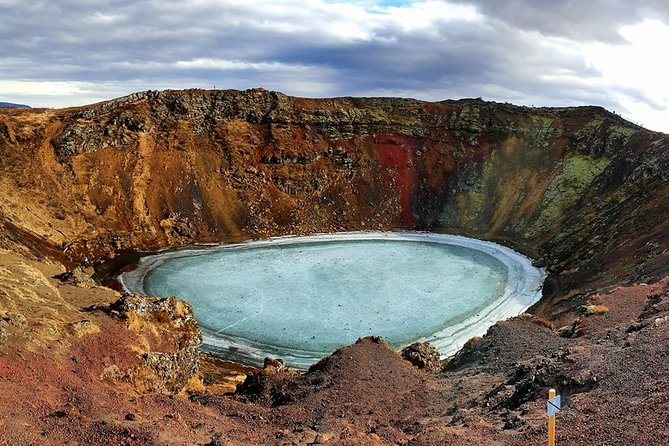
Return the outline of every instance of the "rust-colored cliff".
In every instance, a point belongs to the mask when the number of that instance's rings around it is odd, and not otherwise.
[[[460,233],[507,243],[528,254],[542,258],[553,273],[568,278],[562,286],[591,280],[613,270],[623,278],[656,278],[665,263],[655,258],[663,249],[667,206],[668,136],[644,130],[598,107],[536,109],[472,100],[429,103],[405,99],[299,99],[260,89],[245,91],[174,91],[142,93],[79,109],[13,111],[0,113],[0,147],[2,178],[0,217],[7,227],[42,239],[73,261],[96,261],[120,249],[156,248],[182,243],[237,240],[277,234],[399,228]]]

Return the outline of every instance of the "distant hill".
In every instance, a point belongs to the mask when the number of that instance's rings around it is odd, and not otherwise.
[[[5,102],[0,102],[0,108],[31,108],[30,106],[22,104],[17,104]]]

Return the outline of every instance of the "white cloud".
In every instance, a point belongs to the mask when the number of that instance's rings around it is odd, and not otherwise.
[[[213,58],[200,58],[191,60],[177,61],[174,65],[175,68],[184,69],[195,69],[218,70],[224,71],[233,70],[279,71],[284,72],[289,71],[297,73],[313,68],[303,65],[294,65],[276,62],[261,62],[257,63],[240,61],[235,61]]]
[[[400,26],[404,33],[409,33],[421,30],[435,31],[436,24],[441,23],[453,22],[482,23],[485,19],[473,6],[467,5],[448,4],[442,1],[428,1],[413,3],[407,6],[398,7],[394,6],[390,7],[385,10],[379,8],[378,11],[384,11],[381,15],[387,17],[385,25],[391,24]]]
[[[77,95],[90,92],[90,90],[83,88],[84,84],[75,82],[30,81],[22,81],[0,80],[0,91],[9,96],[52,96],[56,97]]]
[[[583,52],[589,64],[600,72],[601,81],[617,96],[617,100],[623,108],[623,115],[653,129],[669,130],[669,66],[663,56],[669,39],[669,26],[657,20],[647,20],[637,25],[622,27],[619,32],[626,42],[618,45],[602,43],[584,44]],[[624,92],[631,89],[635,94]]]

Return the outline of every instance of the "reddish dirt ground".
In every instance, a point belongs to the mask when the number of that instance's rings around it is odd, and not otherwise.
[[[549,387],[555,387],[563,397],[563,410],[558,416],[558,444],[583,445],[662,445],[669,434],[667,414],[669,371],[669,280],[655,284],[618,288],[608,294],[595,296],[591,303],[609,311],[578,318],[574,337],[560,338],[546,320],[523,316],[496,324],[482,339],[460,352],[440,373],[426,373],[404,360],[381,339],[367,338],[341,349],[303,374],[268,369],[252,373],[257,377],[238,394],[223,394],[234,386],[234,378],[251,370],[230,367],[218,361],[206,361],[199,372],[204,384],[191,385],[179,395],[140,394],[129,385],[101,379],[102,371],[111,364],[129,368],[136,360],[136,353],[127,346],[138,345],[138,334],[101,311],[74,313],[75,318],[84,316],[102,329],[98,332],[64,336],[38,344],[37,332],[22,333],[13,327],[0,349],[0,444],[15,445],[235,445],[239,444],[426,445],[517,445],[542,444],[546,436],[545,398]],[[79,287],[47,279],[66,301],[85,301],[97,293],[107,294],[107,300],[114,300],[114,292],[100,288]],[[25,307],[15,306],[12,315],[23,309],[31,326],[30,301],[24,300]]]

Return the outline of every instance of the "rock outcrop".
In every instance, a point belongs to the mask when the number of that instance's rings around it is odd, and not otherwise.
[[[134,390],[140,393],[179,393],[199,370],[199,355],[198,348],[202,340],[200,329],[194,316],[190,304],[174,297],[162,298],[149,298],[126,293],[106,310],[113,317],[122,319],[131,330],[141,334],[152,350],[139,352],[141,359],[140,364],[123,371],[116,365],[109,366],[102,372],[102,378],[109,381],[130,384]]]
[[[403,358],[419,369],[423,369],[429,372],[438,372],[442,367],[438,350],[433,346],[427,342],[416,342],[402,349],[401,354]]]

